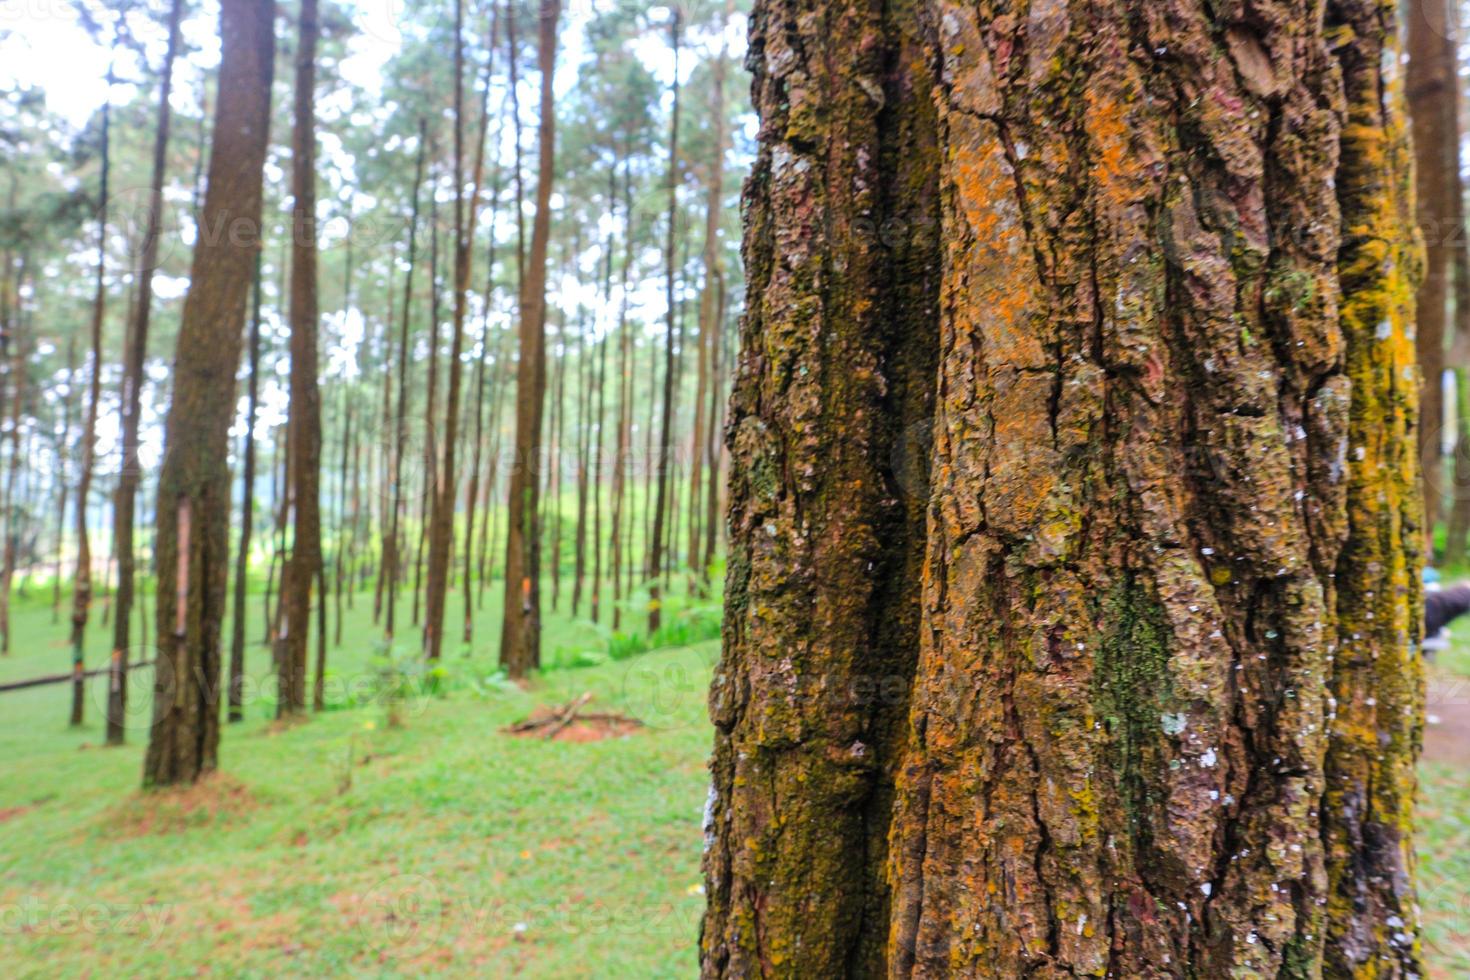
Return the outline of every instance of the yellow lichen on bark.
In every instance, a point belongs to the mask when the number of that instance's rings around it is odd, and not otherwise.
[[[1341,314],[1352,393],[1347,464],[1349,533],[1338,570],[1338,644],[1331,687],[1336,703],[1322,812],[1329,873],[1326,968],[1335,975],[1358,977],[1400,976],[1419,971],[1418,913],[1413,886],[1412,816],[1422,724],[1423,672],[1418,650],[1422,522],[1417,454],[1414,447],[1419,381],[1411,326],[1420,255],[1413,231],[1409,160],[1401,86],[1380,68],[1397,60],[1390,3],[1342,4],[1342,15],[1354,36],[1341,50],[1346,111],[1338,185],[1343,206],[1344,242],[1340,264]]]

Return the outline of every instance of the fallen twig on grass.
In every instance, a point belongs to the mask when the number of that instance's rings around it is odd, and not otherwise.
[[[549,740],[560,736],[575,724],[596,726],[602,737],[625,734],[630,731],[643,727],[643,723],[637,719],[620,713],[603,711],[591,712],[582,710],[595,697],[590,691],[563,705],[539,708],[527,719],[504,727],[502,731],[507,734],[526,737],[534,734]]]

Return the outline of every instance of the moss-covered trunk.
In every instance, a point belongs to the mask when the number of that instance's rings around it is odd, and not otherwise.
[[[748,54],[761,121],[760,153],[745,189],[748,305],[727,434],[732,453],[724,652],[711,695],[711,714],[717,728],[705,863],[710,902],[701,937],[704,975],[829,977],[881,973],[889,907],[883,872],[894,767],[918,642],[919,571],[924,545],[925,434],[932,405],[938,288],[938,154],[916,3],[774,1],[756,4]]]
[[[746,244],[751,298],[729,432],[733,465],[725,653],[711,695],[717,732],[706,863],[710,896],[702,952],[707,976],[1407,976],[1418,972],[1409,823],[1419,723],[1416,378],[1410,314],[1416,270],[1391,5],[1375,1],[1241,6],[1170,2],[850,4],[765,0],[751,22],[762,150],[749,187]],[[913,406],[884,360],[897,355],[924,391],[924,341],[939,349],[927,479],[886,471]],[[886,220],[919,188],[926,159],[939,160],[940,250],[908,229],[872,252],[853,226]],[[938,76],[932,97],[902,100],[904,22],[925,34]],[[923,575],[905,573],[918,535],[883,508],[928,489]],[[895,701],[909,713],[892,806],[886,805],[895,746],[880,737]],[[935,298],[894,297],[932,273],[941,283]],[[851,678],[862,677],[878,706],[855,707]],[[890,72],[881,82],[853,52],[871,52]],[[883,111],[857,111],[870,91]]]
[[[257,0],[222,0],[220,22],[222,45],[218,101],[207,188],[178,339],[157,504],[157,617],[159,652],[155,671],[154,716],[142,779],[146,786],[191,782],[216,768],[219,731],[220,631],[226,605],[227,541],[231,502],[227,461],[229,429],[235,415],[234,380],[241,353],[242,332],[255,255],[259,248],[263,165],[268,142],[270,95],[274,53],[274,3]]]

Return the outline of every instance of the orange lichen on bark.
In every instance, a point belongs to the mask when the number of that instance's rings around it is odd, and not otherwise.
[[[1403,142],[1392,119],[1390,6],[1330,2],[1322,19],[1279,0],[1262,0],[1249,16],[1185,0],[1145,4],[923,0],[884,7],[761,0],[751,47],[764,136],[748,195],[747,259],[752,299],[730,427],[734,478],[725,649],[710,698],[717,734],[705,864],[711,898],[701,946],[705,976],[1404,976],[1417,969],[1409,838],[1417,717],[1414,390],[1406,316],[1414,259],[1408,244]],[[861,229],[915,206],[940,227],[872,250]],[[852,699],[846,682],[877,665],[902,679],[904,696],[877,709]],[[927,115],[927,80],[917,38],[933,44],[935,118]],[[878,63],[909,67],[883,77],[881,110],[870,103]],[[922,442],[931,394],[933,447]]]
[[[1046,70],[1026,50],[1026,26],[997,4],[942,4],[940,104],[946,253],[934,482],[921,654],[890,850],[896,899],[889,953],[894,975],[1315,975],[1324,959],[1328,886],[1323,800],[1341,552],[1365,529],[1349,510],[1338,458],[1350,432],[1348,403],[1362,398],[1347,367],[1338,307],[1338,84],[1321,26],[1273,4],[1269,31],[1221,23],[1193,4],[1095,5],[1046,37]],[[1152,62],[1111,39],[1147,37]],[[1400,594],[1390,601],[1401,618],[1413,605]]]

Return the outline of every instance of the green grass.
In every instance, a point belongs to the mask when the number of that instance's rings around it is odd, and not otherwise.
[[[149,712],[141,696],[127,748],[100,749],[103,679],[90,684],[87,723],[80,731],[65,727],[70,690],[64,685],[0,695],[0,934],[8,976],[372,976],[684,977],[696,974],[702,808],[707,788],[705,690],[717,654],[715,610],[670,599],[666,628],[654,639],[620,636],[560,612],[547,618],[547,670],[525,691],[496,677],[497,582],[476,620],[476,643],[448,648],[440,693],[410,695],[397,729],[373,695],[381,662],[368,594],[356,595],[341,649],[330,652],[332,709],[286,730],[275,725],[268,683],[254,689],[244,724],[227,727],[221,747],[222,776],[184,793],[143,794],[137,790]],[[1418,838],[1425,949],[1433,976],[1470,976],[1470,771],[1449,763],[1424,764]],[[641,717],[650,727],[627,738],[581,744],[509,737],[499,730],[543,704],[563,702],[592,691],[597,705]],[[65,622],[54,626],[38,592],[15,611],[14,655],[0,659],[0,679],[59,672],[66,668]],[[1434,668],[1444,677],[1470,679],[1470,627]],[[257,679],[270,676],[256,609],[251,622],[248,673]],[[88,663],[101,664],[109,631],[93,625]],[[624,622],[643,620],[642,598],[633,599]],[[450,603],[448,623],[463,622],[458,594]],[[144,693],[148,674],[139,672],[133,690]]]
[[[438,971],[481,976],[675,977],[695,973],[701,812],[707,787],[705,689],[718,646],[712,641],[616,661],[606,655],[606,632],[561,615],[547,618],[548,660],[596,666],[547,671],[527,691],[493,680],[498,582],[487,594],[474,645],[446,657],[444,693],[409,698],[402,728],[389,727],[381,703],[325,712],[286,730],[274,725],[268,690],[250,699],[245,723],[226,729],[220,749],[222,776],[184,793],[143,794],[137,791],[148,716],[143,696],[125,749],[100,749],[103,678],[91,684],[86,727],[66,728],[69,687],[62,685],[0,695],[0,929],[10,976],[191,976],[205,970],[232,976],[331,975],[406,976]],[[580,744],[508,737],[499,730],[542,704],[563,702],[590,690],[601,707],[642,717],[650,727],[627,738]],[[0,677],[13,678],[58,672],[66,666],[65,625],[52,626],[49,608],[27,603],[16,611],[13,657],[0,659]],[[358,596],[340,650],[330,654],[338,691],[370,691],[376,672],[369,596]],[[701,636],[709,614],[670,602],[668,618]],[[267,676],[270,662],[253,623],[247,674]],[[106,630],[96,627],[91,663],[100,663]],[[146,672],[138,673],[133,690],[146,690]],[[463,621],[456,601],[448,622]]]
[[[1419,868],[1419,902],[1423,915],[1425,952],[1431,975],[1449,978],[1470,976],[1470,768],[1451,762],[1422,762],[1420,803],[1417,816]],[[1440,652],[1429,672],[1437,680],[1440,693],[1431,697],[1426,714],[1447,717],[1454,713],[1470,713],[1470,626],[1462,620],[1453,630],[1451,649]],[[1459,580],[1463,576],[1448,576],[1447,581]]]

